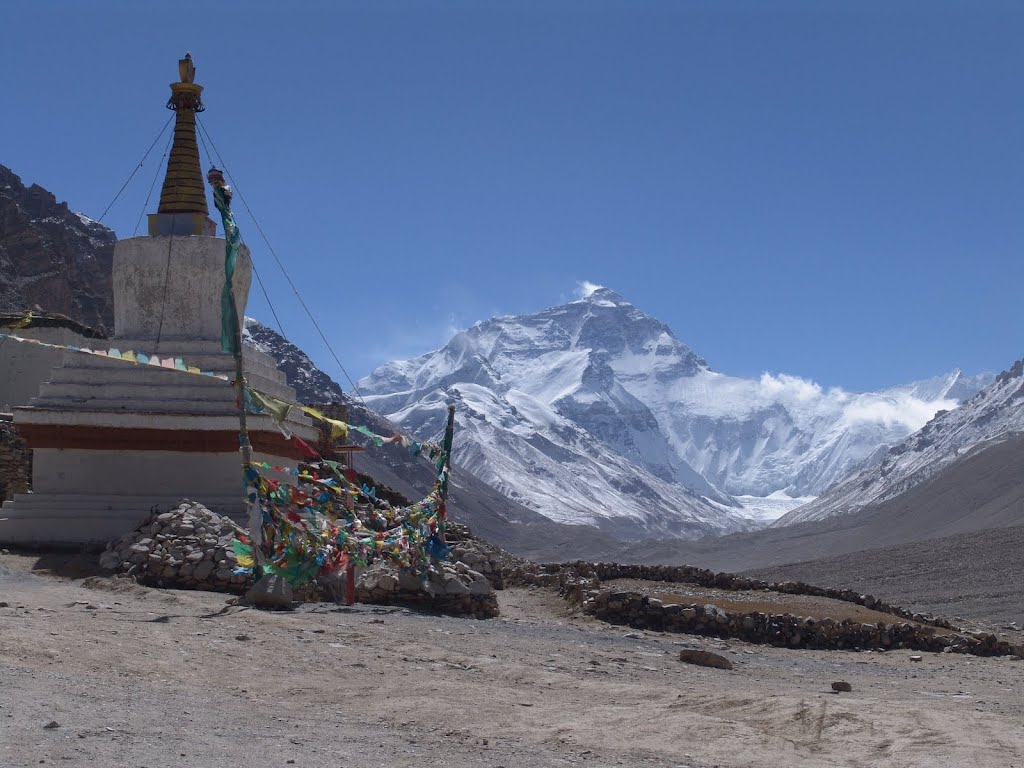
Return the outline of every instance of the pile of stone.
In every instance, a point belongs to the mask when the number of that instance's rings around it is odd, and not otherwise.
[[[474,536],[468,526],[448,522],[445,537],[451,548],[449,559],[451,563],[462,563],[470,569],[482,573],[494,588],[499,590],[505,587],[505,574],[525,565],[525,561],[485,541]]]
[[[492,585],[485,574],[470,568],[465,562],[434,562],[423,578],[411,573],[403,572],[384,562],[376,564],[359,575],[356,587],[357,601],[363,603],[413,606],[448,615],[469,616],[476,618],[492,618],[500,613]]]
[[[1015,654],[1019,649],[993,635],[986,633],[940,633],[935,626],[903,622],[864,623],[848,619],[840,621],[782,614],[729,612],[715,605],[667,603],[635,591],[602,590],[589,593],[583,605],[584,612],[609,623],[626,624],[632,627],[739,639],[749,642],[783,647],[840,650],[888,650],[900,648],[937,652],[947,651],[985,656]]]
[[[432,563],[424,577],[402,571],[383,561],[360,573],[356,584],[356,600],[364,603],[409,605],[448,615],[467,616],[484,619],[499,616],[499,609],[494,590],[504,588],[503,573],[508,564],[518,560],[502,550],[475,537],[466,525],[448,523],[445,538],[451,549],[448,560]]]
[[[253,577],[235,574],[236,560],[233,548],[234,538],[247,532],[229,518],[212,512],[199,503],[183,500],[175,510],[153,515],[135,530],[109,545],[100,557],[100,567],[132,576],[142,583],[153,586],[196,589],[243,594],[253,583]],[[453,526],[451,561],[434,563],[424,579],[402,571],[383,561],[360,573],[357,582],[356,600],[364,603],[410,605],[449,615],[489,618],[499,614],[492,581],[501,579],[500,551],[474,538],[465,526]],[[338,578],[331,583],[314,584],[295,590],[295,598],[306,601],[337,600],[344,588]]]
[[[252,583],[251,577],[232,573],[237,565],[233,547],[236,536],[246,534],[244,530],[229,518],[212,512],[199,503],[183,500],[176,509],[160,514],[154,514],[136,529],[110,544],[100,557],[100,566],[108,570],[125,573],[148,585],[241,593]]]

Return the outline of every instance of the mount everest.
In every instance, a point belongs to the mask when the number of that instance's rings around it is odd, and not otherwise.
[[[447,402],[456,402],[460,438],[455,456],[460,465],[513,499],[557,521],[595,525],[625,537],[665,535],[691,537],[750,529],[816,497],[859,465],[877,464],[888,448],[922,427],[938,411],[951,409],[992,381],[989,375],[970,377],[958,372],[874,393],[855,394],[822,387],[794,376],[765,374],[759,379],[743,379],[715,372],[664,325],[607,288],[593,287],[580,300],[529,315],[492,318],[458,334],[441,349],[415,359],[387,363],[358,383],[368,405],[410,431],[423,435],[440,431]]]

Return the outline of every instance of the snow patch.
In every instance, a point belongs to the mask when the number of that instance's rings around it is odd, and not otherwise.
[[[791,497],[781,490],[764,497],[745,495],[735,497],[742,505],[740,513],[761,524],[767,524],[776,520],[792,510],[814,501],[818,497],[810,496]]]

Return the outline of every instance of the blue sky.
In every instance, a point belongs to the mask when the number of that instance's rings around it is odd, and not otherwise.
[[[418,354],[441,346],[454,330],[495,314],[531,312],[572,298],[582,280],[609,286],[669,325],[717,370],[747,376],[780,371],[857,391],[900,383],[952,369],[1001,370],[1022,354],[1019,290],[1024,278],[1024,45],[1024,4],[989,2],[506,2],[212,3],[14,2],[4,7],[4,116],[0,123],[0,161],[95,219],[102,213],[169,115],[163,107],[180,55],[192,51],[207,106],[202,118],[234,179],[354,379],[388,359]],[[244,208],[238,219],[287,334],[341,381],[342,377],[299,306]],[[122,237],[131,236],[156,169],[162,141],[104,220]],[[275,325],[254,285],[249,314]]]

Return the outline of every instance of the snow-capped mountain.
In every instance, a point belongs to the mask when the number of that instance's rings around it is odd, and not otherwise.
[[[750,522],[724,507],[715,506],[683,485],[661,478],[619,454],[567,418],[522,390],[499,392],[479,384],[462,382],[429,392],[387,417],[416,434],[433,436],[443,429],[448,402],[457,405],[457,439],[454,457],[460,466],[512,499],[560,523],[592,525],[627,539],[647,534],[694,537],[740,531],[751,527]],[[364,394],[368,406],[379,411],[382,401]],[[478,357],[465,360],[469,368],[475,367]]]
[[[510,496],[554,519],[685,535],[726,531],[751,525],[751,518],[773,518],[821,492],[852,468],[921,427],[939,409],[956,407],[958,396],[978,390],[986,380],[953,374],[877,393],[853,394],[785,375],[743,379],[714,372],[663,323],[647,315],[610,289],[594,288],[579,300],[530,315],[493,318],[456,335],[444,348],[413,360],[387,363],[359,383],[369,405],[406,428],[418,433],[436,432],[447,400],[459,401],[460,444],[455,458],[465,467]],[[675,532],[669,524],[676,516],[684,522]]]
[[[867,464],[815,501],[790,512],[774,524],[779,526],[823,519],[856,511],[866,506],[893,498],[930,478],[952,463],[996,442],[1024,433],[1024,360],[1015,362],[1012,368],[998,375],[991,384],[954,410],[940,412],[920,430],[887,451],[878,462]]]

